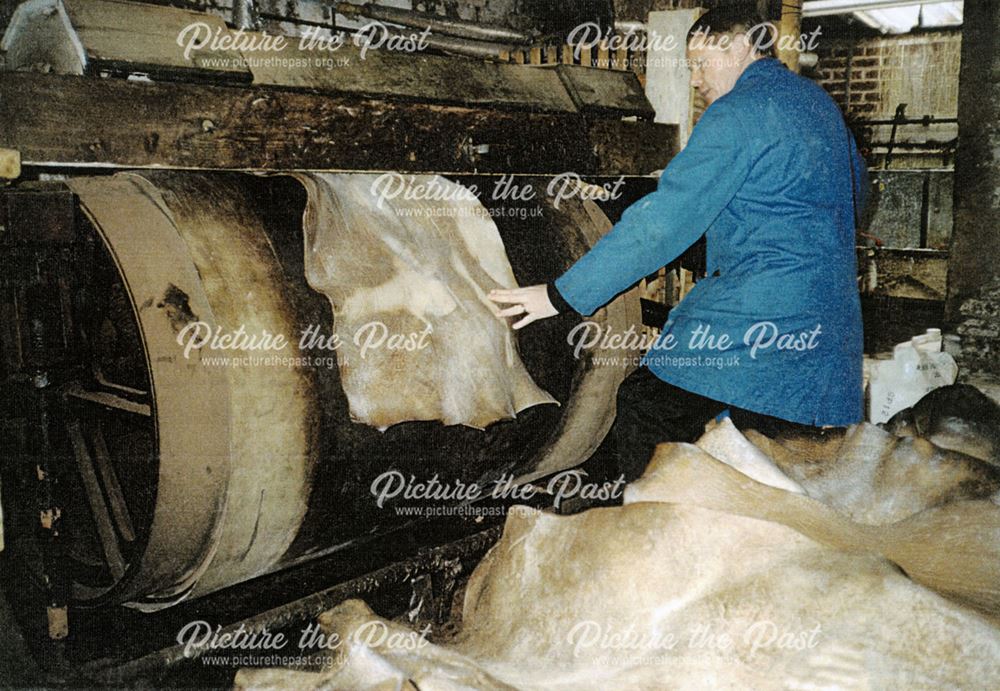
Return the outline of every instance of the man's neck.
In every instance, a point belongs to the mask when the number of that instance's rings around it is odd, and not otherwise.
[[[743,62],[740,71],[740,75],[741,77],[744,71],[751,65],[765,58],[765,56],[757,53],[751,53]]]

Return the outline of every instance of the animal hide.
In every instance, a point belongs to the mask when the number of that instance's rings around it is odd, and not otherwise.
[[[956,451],[1000,467],[1000,405],[973,386],[965,384],[956,384],[938,388],[928,394],[912,407],[899,412],[886,423],[886,429],[899,436],[923,436],[939,447]]]
[[[448,644],[401,645],[406,628],[380,619],[357,600],[344,603],[321,617],[323,627],[346,642],[334,652],[331,671],[316,674],[278,670],[240,671],[235,682],[243,688],[401,689],[509,689],[894,688],[997,687],[1000,683],[1000,625],[1000,506],[954,492],[931,490],[901,507],[871,511],[870,506],[893,501],[888,482],[935,481],[932,475],[889,473],[877,491],[852,495],[836,510],[812,494],[836,476],[837,451],[855,448],[887,464],[902,441],[879,436],[863,425],[816,445],[828,458],[798,459],[788,447],[768,439],[768,449],[785,454],[780,461],[749,441],[728,423],[712,428],[697,444],[661,444],[644,476],[627,487],[624,506],[593,509],[573,516],[522,512],[509,514],[502,538],[474,571],[466,589],[460,634]],[[397,636],[364,637],[374,621]],[[793,481],[777,469],[797,466],[810,469]],[[884,520],[880,526],[852,520],[851,515]],[[904,451],[902,466],[914,460]]]
[[[333,308],[339,370],[353,420],[382,429],[404,421],[432,420],[483,428],[496,421],[513,417],[526,407],[556,401],[534,383],[518,354],[513,332],[486,295],[491,289],[517,286],[498,231],[485,209],[466,188],[438,176],[412,176],[411,187],[422,186],[448,201],[416,201],[403,195],[379,195],[375,174],[296,174],[309,194],[304,218],[306,275],[310,286],[327,296]]]

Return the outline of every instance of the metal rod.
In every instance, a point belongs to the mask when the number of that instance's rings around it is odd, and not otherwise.
[[[932,124],[949,124],[958,123],[958,118],[940,118],[932,116],[923,116],[922,118],[882,119],[852,119],[852,123],[862,125],[919,125],[928,126]]]
[[[39,516],[38,531],[43,562],[43,583],[49,639],[60,642],[69,635],[68,605],[70,589],[66,568],[65,542],[62,533],[63,510],[61,493],[59,486],[63,469],[57,461],[62,460],[55,453],[50,435],[51,413],[51,401],[43,390],[47,386],[39,384],[44,377],[36,378],[36,393],[31,398],[39,421],[37,438],[31,450],[36,460],[36,507]]]
[[[123,539],[129,542],[135,541],[135,530],[118,476],[111,461],[100,420],[97,420],[93,434],[93,441],[94,455],[98,472],[106,491],[113,518]]]
[[[347,31],[347,29],[340,27],[333,21],[317,21],[277,14],[261,12],[258,16],[263,20],[321,28],[326,28],[333,32]]]
[[[145,390],[135,388],[109,381],[103,374],[99,366],[96,362],[92,368],[92,372],[98,384],[107,389],[112,389],[127,395],[144,397],[148,398],[149,392]]]
[[[515,51],[516,47],[506,44],[493,43],[450,36],[440,36],[431,35],[423,37],[424,45],[444,52],[480,58],[496,58],[504,51]],[[410,38],[413,34],[405,29],[389,26],[384,26],[387,34],[395,37]]]
[[[428,47],[445,52],[481,58],[496,58],[503,52],[517,50],[513,45],[473,40],[450,36],[438,36],[430,35],[423,38]],[[352,32],[350,28],[338,26],[334,23],[284,17],[280,15],[262,13],[260,18],[272,21],[279,21],[330,29],[332,31],[339,31]],[[408,38],[412,35],[403,29],[393,26],[385,26],[386,33],[395,37]]]
[[[234,0],[231,14],[233,26],[238,29],[254,31],[260,29],[260,17],[254,0]]]
[[[373,593],[389,584],[397,584],[419,573],[432,571],[435,563],[443,559],[466,556],[479,552],[484,552],[498,540],[503,526],[495,526],[487,530],[385,567],[371,573],[331,587],[262,613],[231,624],[222,628],[219,634],[234,633],[242,628],[248,635],[266,630],[276,631],[312,619],[333,606],[350,598]],[[175,645],[123,663],[117,660],[99,660],[84,664],[80,670],[89,678],[118,682],[173,665],[188,659],[195,659],[210,651],[205,647],[200,647],[185,655],[186,645]]]
[[[905,109],[908,104],[899,103],[895,112],[886,152],[883,162],[883,169],[888,169],[891,161],[895,142],[898,125],[899,121],[905,118]]]
[[[79,424],[74,418],[66,422],[67,431],[74,453],[82,482],[92,513],[107,567],[112,576],[117,580],[121,579],[125,572],[125,563],[120,550],[110,514],[99,485],[96,472]]]
[[[947,151],[955,148],[957,144],[957,139],[951,139],[953,140],[941,141],[916,142],[898,141],[892,143],[893,148],[898,149],[925,150],[934,151]],[[870,146],[873,150],[877,147],[888,147],[891,142],[871,142]]]
[[[501,43],[529,44],[533,39],[521,32],[501,27],[487,26],[453,19],[434,17],[425,13],[369,4],[357,5],[345,2],[339,2],[334,6],[337,12],[349,18],[363,17],[424,29],[428,29],[432,32],[465,39]]]
[[[482,58],[496,58],[505,52],[512,52],[517,49],[511,45],[476,41],[456,37],[442,36],[430,36],[425,39],[427,46],[449,53]]]
[[[76,383],[69,383],[62,388],[62,393],[67,396],[134,414],[146,417],[151,417],[151,405],[138,403],[117,395],[108,392],[87,390]]]

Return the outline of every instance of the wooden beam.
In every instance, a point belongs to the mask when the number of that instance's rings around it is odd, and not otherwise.
[[[384,50],[362,51],[348,43],[326,57],[318,56],[315,49],[303,49],[296,43],[271,56],[272,60],[251,63],[254,85],[275,86],[365,97],[494,108],[518,108],[550,112],[573,112],[574,104],[557,77],[548,70],[526,70],[514,65],[419,54],[405,54]],[[541,49],[531,49],[531,64],[541,64]]]
[[[591,141],[584,117],[578,113],[545,113],[378,100],[304,93],[266,87],[245,88],[175,83],[146,83],[75,76],[7,73],[0,75],[0,147],[19,149],[25,165],[84,165],[255,170],[388,170],[438,172],[580,173],[639,174],[647,172],[644,164],[633,164],[628,156],[616,157],[613,171],[593,153],[601,147],[621,148],[621,141],[657,151],[669,136],[669,127],[651,135],[647,143],[627,136],[634,126],[611,117],[602,122],[600,137],[619,137],[619,142]]]
[[[570,65],[559,65],[555,70],[578,110],[586,114],[602,113],[608,117],[636,116],[646,119],[652,120],[656,113],[645,96],[637,76],[633,72],[616,70],[598,70]]]
[[[678,150],[678,126],[639,121],[632,122],[606,119],[591,119],[587,128],[587,138],[592,144],[597,161],[596,174],[608,176],[625,175],[646,175],[664,169]]]

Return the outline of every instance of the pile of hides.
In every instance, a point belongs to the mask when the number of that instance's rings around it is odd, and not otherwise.
[[[727,420],[712,426],[696,444],[661,444],[642,478],[627,487],[623,506],[598,508],[574,515],[510,513],[501,539],[474,571],[465,591],[461,633],[447,643],[401,644],[416,635],[401,624],[380,619],[358,600],[347,601],[320,617],[322,627],[341,638],[327,671],[241,670],[235,680],[239,688],[410,689],[633,689],[754,688],[759,689],[1000,688],[1000,469],[995,455],[967,429],[968,448],[945,449],[914,433],[913,419],[928,417],[910,410],[893,422],[899,434],[867,424],[807,437],[768,438],[753,432],[741,433]],[[375,621],[393,634],[376,641],[358,634]],[[939,396],[963,394],[951,387]]]
[[[486,295],[494,288],[511,288],[517,285],[496,224],[470,190],[437,175],[408,176],[409,188],[426,190],[423,195],[388,193],[380,176],[365,174],[315,174],[295,174],[309,194],[304,217],[306,276],[310,286],[328,297],[333,309],[338,365],[353,420],[382,429],[404,421],[432,420],[483,428],[498,420],[512,418],[527,407],[556,401],[536,385],[520,360],[512,330]]]

